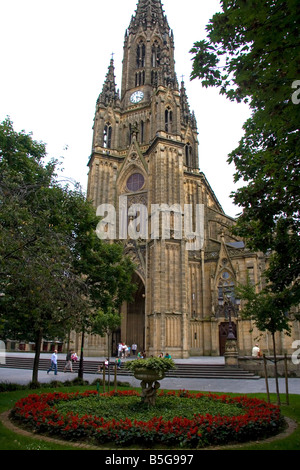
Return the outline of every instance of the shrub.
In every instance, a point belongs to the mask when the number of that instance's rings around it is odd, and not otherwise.
[[[175,369],[175,365],[172,359],[152,357],[145,359],[136,359],[132,361],[126,362],[125,367],[133,372],[137,370],[147,368],[145,369],[153,370],[159,372],[167,372],[168,370]]]

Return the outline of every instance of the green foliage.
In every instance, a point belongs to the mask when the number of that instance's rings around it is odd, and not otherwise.
[[[204,414],[208,413],[213,415],[230,416],[235,416],[240,415],[241,409],[239,406],[217,401],[205,396],[198,400],[190,400],[186,398],[178,396],[167,395],[157,396],[155,407],[150,407],[146,404],[142,403],[139,396],[92,396],[64,402],[60,402],[57,407],[58,412],[64,414],[71,412],[80,416],[91,415],[101,417],[105,420],[123,420],[128,419],[140,421],[148,421],[156,416],[160,416],[165,420],[169,420],[174,418],[174,416],[183,416],[191,420],[195,414]]]
[[[44,337],[63,336],[65,331],[73,322],[78,309],[83,308],[82,298],[85,291],[83,283],[73,267],[72,238],[71,230],[66,230],[66,222],[69,216],[66,208],[71,192],[66,188],[59,187],[55,182],[55,161],[43,166],[43,160],[46,154],[45,146],[32,140],[31,136],[22,132],[16,133],[11,122],[7,119],[0,127],[0,275],[0,290],[2,294],[0,298],[0,313],[3,335],[19,339],[36,342],[43,332]],[[84,196],[75,190],[70,198],[81,202]]]
[[[119,327],[121,323],[121,317],[119,313],[115,313],[110,309],[105,314],[102,310],[98,311],[93,321],[92,330],[95,334],[102,336],[113,333]]]
[[[38,356],[42,338],[64,338],[70,329],[82,329],[83,323],[86,330],[92,326],[92,312],[100,308],[106,311],[110,308],[117,311],[124,300],[130,300],[134,287],[131,282],[134,267],[129,258],[124,256],[123,245],[103,243],[96,235],[96,228],[99,221],[94,208],[76,184],[72,190],[67,186],[62,187],[56,180],[57,161],[44,164],[46,153],[45,145],[34,141],[30,135],[15,132],[10,120],[6,119],[0,126],[0,327],[2,337],[36,342],[36,360]],[[35,361],[35,375],[32,380],[37,382],[37,361]]]
[[[244,238],[248,247],[252,250],[270,254],[270,262],[266,272],[267,286],[264,293],[272,310],[271,305],[281,314],[283,324],[285,312],[300,302],[300,263],[299,216],[300,198],[299,185],[300,181],[299,166],[300,145],[299,130],[299,107],[292,100],[293,82],[300,79],[300,17],[299,2],[295,0],[262,1],[254,0],[241,2],[236,0],[222,0],[222,12],[214,15],[207,27],[207,38],[196,43],[191,51],[193,55],[193,66],[192,79],[199,78],[205,87],[216,86],[228,99],[249,104],[252,114],[244,125],[244,135],[236,149],[229,154],[228,163],[234,163],[236,168],[235,180],[245,183],[232,194],[233,200],[242,210],[234,230],[235,234]]]
[[[175,369],[175,364],[173,360],[171,359],[166,358],[162,358],[150,357],[151,358],[143,359],[138,359],[131,361],[127,362],[125,366],[129,370],[134,371],[145,368],[159,372],[166,372],[169,370]]]
[[[245,300],[245,303],[242,310],[242,317],[253,320],[259,331],[269,331],[273,336],[278,331],[290,334],[291,327],[290,329],[289,317],[287,314],[287,305],[288,303],[284,291],[281,295],[281,303],[278,296],[264,290],[257,293],[255,286],[249,282],[245,285],[239,286],[236,290],[237,295]]]
[[[42,448],[46,450],[58,449],[61,450],[72,449],[72,444],[61,441],[61,445],[52,443],[54,441],[40,441],[37,435],[33,434],[29,437],[8,429],[4,424],[0,423],[0,450],[39,450]],[[300,450],[300,425],[298,428],[290,435],[274,440],[272,439],[267,441],[259,440],[258,442],[257,436],[251,444],[239,444],[238,450]],[[13,403],[27,396],[30,392],[26,386],[15,386],[10,393],[8,388],[6,393],[1,394],[0,407],[0,413],[10,410]],[[283,415],[288,417],[298,424],[300,423],[300,395],[290,395],[290,406],[282,404],[281,408]],[[267,394],[256,394],[254,395],[248,394],[249,398],[257,398],[261,400],[267,400]],[[62,392],[76,393],[78,390],[78,386],[74,387],[63,387]],[[47,391],[47,384],[42,384],[45,388],[44,393],[54,391],[50,387]],[[108,445],[106,442],[105,448],[115,449],[115,444]],[[81,391],[92,389],[90,384],[89,386],[80,388]],[[276,401],[276,395],[271,394],[271,402]],[[142,444],[138,445],[135,441],[134,448],[142,448]],[[72,450],[81,449],[83,448],[74,446]],[[168,444],[167,449],[174,448]],[[180,444],[174,447],[180,449]],[[237,448],[233,446],[231,450],[236,450]],[[98,449],[102,449],[101,444]],[[161,444],[158,448],[162,448]]]
[[[85,440],[98,443],[113,443],[118,446],[131,445],[140,445],[150,447],[157,444],[180,445],[190,448],[200,448],[209,445],[218,445],[230,442],[242,442],[253,438],[260,439],[277,433],[282,429],[283,421],[279,407],[267,403],[259,400],[241,396],[233,398],[227,395],[212,395],[194,394],[187,391],[171,392],[167,393],[161,392],[159,398],[166,397],[165,402],[161,401],[156,409],[136,401],[137,391],[115,391],[101,395],[94,391],[87,391],[83,393],[70,394],[57,392],[51,394],[31,395],[17,402],[11,413],[11,417],[36,432],[56,435],[68,440]]]

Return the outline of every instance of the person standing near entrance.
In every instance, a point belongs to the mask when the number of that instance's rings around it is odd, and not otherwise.
[[[57,375],[57,350],[55,350],[51,357],[51,367],[48,369],[47,374],[49,374],[49,372],[53,370],[54,367],[54,374]]]
[[[121,357],[122,356],[122,352],[123,348],[121,341],[119,344],[118,342],[118,357]]]
[[[134,356],[136,355],[137,348],[137,344],[134,343],[134,345],[133,343],[131,349]]]

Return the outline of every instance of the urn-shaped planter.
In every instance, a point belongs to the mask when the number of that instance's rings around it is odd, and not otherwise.
[[[140,368],[134,371],[134,377],[139,380],[146,381],[144,382],[148,383],[156,381],[161,380],[165,377],[165,372],[163,371],[159,371],[151,369],[149,369],[145,367],[146,368]]]
[[[151,369],[144,367],[146,368],[140,368],[134,371],[134,377],[139,380],[141,380],[141,385],[140,383],[142,389],[141,394],[142,402],[146,403],[149,405],[154,406],[156,402],[156,397],[157,391],[160,387],[158,380],[162,380],[165,376],[164,371],[159,371]]]
[[[133,372],[135,378],[141,381],[141,389],[142,387],[141,397],[143,402],[153,406],[155,404],[157,391],[160,386],[158,381],[163,379],[165,376],[165,372],[175,367],[173,361],[169,359],[151,358],[143,360],[137,360],[131,361],[125,366]]]

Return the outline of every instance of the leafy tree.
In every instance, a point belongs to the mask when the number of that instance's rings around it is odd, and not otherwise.
[[[72,190],[67,186],[62,188],[56,181],[56,161],[43,165],[46,154],[45,146],[32,140],[30,135],[14,132],[11,120],[7,119],[0,126],[0,321],[1,335],[5,338],[9,337],[35,342],[36,348],[33,381],[37,381],[39,357],[42,338],[63,338],[70,329],[90,328],[94,309],[111,305],[117,307],[132,292],[131,278],[134,268],[131,262],[123,256],[122,246],[105,244],[98,239],[95,232],[98,221],[92,204],[87,201],[78,187]]]
[[[120,317],[118,313],[123,302],[132,300],[132,296],[137,286],[131,282],[135,268],[129,257],[123,255],[123,245],[119,243],[112,244],[103,242],[98,239],[94,231],[91,231],[89,242],[85,237],[78,243],[79,251],[75,264],[77,269],[83,276],[89,293],[90,307],[86,314],[82,314],[82,337],[81,352],[79,370],[79,377],[83,377],[83,360],[84,332],[89,331],[94,334],[98,334],[103,337],[111,324],[112,318],[114,323],[120,324]]]
[[[277,366],[276,346],[276,342],[275,338],[276,332],[283,332],[290,335],[291,329],[286,307],[287,299],[284,291],[281,296],[263,291],[257,292],[256,287],[248,280],[247,285],[242,285],[237,288],[237,295],[246,301],[242,311],[242,316],[253,321],[260,332],[268,331],[271,335],[273,344],[275,376],[277,396],[278,403],[280,403]]]
[[[222,12],[214,14],[207,27],[207,38],[195,43],[192,49],[193,63],[192,79],[200,78],[204,87],[215,86],[232,101],[248,103],[253,113],[244,125],[244,135],[236,149],[229,154],[228,163],[234,162],[236,168],[235,181],[243,180],[243,186],[232,194],[235,204],[242,208],[234,229],[234,233],[244,238],[249,248],[269,254],[269,263],[266,273],[266,286],[263,293],[268,304],[273,306],[270,311],[279,316],[277,326],[285,322],[286,312],[294,305],[299,304],[300,296],[299,278],[300,270],[299,214],[300,200],[299,185],[300,181],[299,168],[300,141],[299,134],[299,108],[292,97],[296,81],[300,76],[300,13],[298,0],[272,0],[260,1],[222,0]],[[266,307],[261,305],[262,313]]]
[[[55,182],[55,174],[56,162],[52,161],[45,166],[42,161],[46,156],[45,146],[32,140],[31,136],[22,132],[16,133],[10,120],[6,119],[0,127],[0,287],[1,291],[0,306],[0,317],[3,337],[35,342],[36,350],[32,381],[37,381],[40,349],[42,338],[63,338],[66,330],[78,321],[79,312],[85,307],[84,297],[87,293],[85,284],[74,268],[71,233],[64,230],[59,221],[65,219],[63,201],[67,202],[71,194],[73,200],[75,195],[64,188],[60,188]],[[76,191],[77,200],[82,202],[83,196]]]
[[[112,310],[112,308],[109,308],[108,311],[104,312],[100,309],[95,316],[93,323],[92,330],[93,333],[99,335],[103,337],[106,335],[107,339],[107,352],[108,364],[110,360],[110,346],[111,348],[110,339],[112,334],[120,327],[121,323],[121,317],[117,311]],[[110,370],[108,365],[109,383],[110,381]]]

